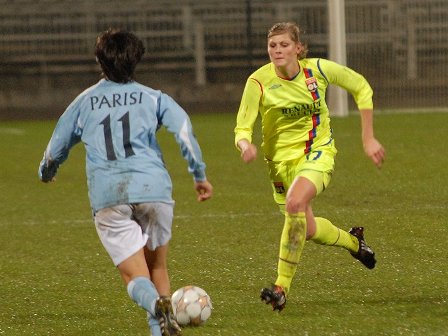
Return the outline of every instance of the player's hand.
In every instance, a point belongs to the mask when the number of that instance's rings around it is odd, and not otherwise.
[[[364,150],[366,154],[373,162],[380,169],[385,159],[385,150],[381,143],[374,138],[370,138],[363,143]]]
[[[255,145],[244,139],[243,139],[238,142],[238,147],[240,148],[241,152],[241,156],[242,160],[246,163],[249,163],[255,160],[257,156],[257,148]]]
[[[195,189],[197,193],[197,200],[200,202],[207,200],[212,197],[213,192],[213,188],[211,184],[206,180],[204,181],[195,181]]]
[[[40,180],[45,183],[56,182],[56,177],[53,177],[49,180]]]
[[[39,177],[42,182],[46,183],[51,182],[55,182],[56,180],[55,176],[59,165],[57,162],[50,160],[43,160],[39,168]]]

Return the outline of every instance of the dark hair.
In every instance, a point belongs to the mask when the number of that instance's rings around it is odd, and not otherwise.
[[[95,55],[98,63],[100,64],[102,72],[102,76],[109,80],[120,83],[126,83],[134,79],[134,72],[137,64],[141,59],[145,51],[142,41],[134,34],[122,29],[115,29],[111,28],[100,34],[97,38],[95,46]]]
[[[300,37],[301,33],[300,29],[298,25],[292,22],[280,22],[275,24],[269,29],[267,37],[268,39],[273,36],[288,33],[292,41],[299,43],[304,47],[301,52],[298,56],[299,60],[305,58],[308,52],[308,48],[306,44],[301,41]]]

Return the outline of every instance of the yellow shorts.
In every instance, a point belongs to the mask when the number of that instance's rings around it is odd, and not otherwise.
[[[273,194],[275,202],[280,205],[284,205],[287,191],[297,176],[302,176],[310,180],[315,185],[318,195],[327,187],[330,182],[335,163],[334,159],[337,153],[333,139],[330,143],[316,148],[307,155],[296,159],[285,161],[276,162],[272,161],[267,161],[269,170],[269,174],[273,190]]]

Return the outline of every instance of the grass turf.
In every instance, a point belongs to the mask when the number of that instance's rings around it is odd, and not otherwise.
[[[364,268],[344,250],[307,243],[285,310],[278,315],[259,301],[259,290],[275,280],[278,245],[283,220],[272,200],[266,168],[261,157],[250,165],[243,164],[233,145],[234,114],[193,115],[192,120],[208,166],[207,174],[215,189],[214,198],[204,203],[196,202],[192,181],[178,148],[170,134],[161,131],[160,140],[174,184],[175,218],[169,259],[173,290],[190,283],[204,288],[213,300],[214,310],[209,321],[201,327],[184,328],[184,336],[203,335],[289,335],[293,336],[350,335],[448,335],[448,289],[445,245],[447,240],[448,157],[444,148],[448,126],[448,113],[420,114],[378,114],[375,119],[376,135],[387,149],[387,160],[382,170],[377,170],[364,155],[360,139],[359,117],[334,118],[332,124],[338,150],[335,173],[331,185],[313,204],[316,215],[326,217],[339,227],[347,229],[354,225],[365,225],[367,242],[377,251],[378,267],[371,271]],[[79,144],[61,168],[54,184],[44,185],[37,179],[37,167],[54,125],[55,121],[30,121],[26,122],[1,122],[0,131],[2,165],[0,203],[2,207],[0,222],[1,241],[0,280],[0,335],[148,335],[144,312],[129,299],[119,276],[97,238],[90,214],[84,171],[84,149]]]

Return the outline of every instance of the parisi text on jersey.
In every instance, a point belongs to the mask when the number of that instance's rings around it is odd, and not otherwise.
[[[91,111],[95,110],[105,108],[105,107],[112,108],[123,106],[133,105],[142,103],[143,92],[124,92],[120,93],[113,93],[100,96],[90,96]]]

